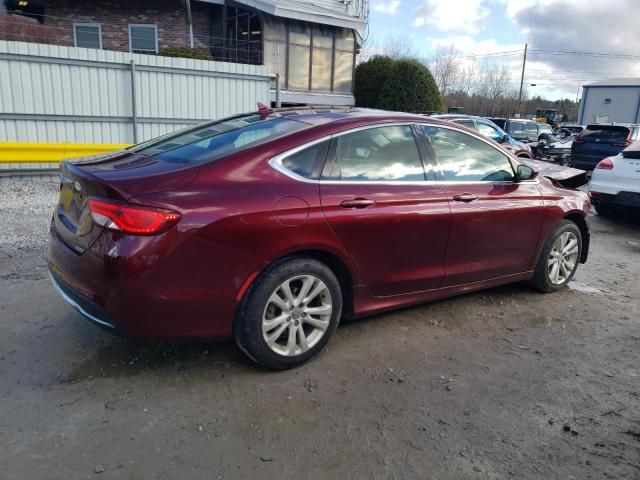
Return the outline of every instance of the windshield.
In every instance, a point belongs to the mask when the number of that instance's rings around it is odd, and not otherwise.
[[[534,123],[530,123],[510,122],[508,126],[508,133],[513,136],[522,137],[537,137],[537,125]]]
[[[294,131],[303,128],[305,124],[298,121],[276,117],[264,117],[258,114],[232,118],[204,125],[147,142],[132,148],[131,151],[152,156],[157,159],[177,163],[194,164],[217,159],[230,154],[259,144],[271,139]]]

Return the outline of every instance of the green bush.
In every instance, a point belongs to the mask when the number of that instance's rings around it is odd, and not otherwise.
[[[440,93],[436,83],[427,67],[418,61],[409,59],[400,59],[396,60],[385,56],[376,56],[366,62],[362,63],[356,67],[354,93],[357,106],[407,112],[425,112],[442,110]]]
[[[358,65],[355,71],[354,88],[354,94],[357,107],[379,108],[378,101],[380,91],[390,75],[393,69],[394,61],[391,57],[385,56],[374,56],[369,60]]]
[[[209,50],[205,48],[197,47],[199,48],[179,47],[169,47],[161,50],[159,53],[161,56],[176,57],[197,59],[204,60],[214,60],[214,59]]]

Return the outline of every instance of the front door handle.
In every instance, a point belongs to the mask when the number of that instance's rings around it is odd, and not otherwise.
[[[479,197],[480,196],[476,195],[470,193],[464,192],[466,193],[458,194],[453,196],[453,200],[468,203],[478,199]]]
[[[350,208],[361,209],[373,206],[376,202],[372,200],[364,198],[356,198],[349,200],[345,200],[340,203],[341,208]]]

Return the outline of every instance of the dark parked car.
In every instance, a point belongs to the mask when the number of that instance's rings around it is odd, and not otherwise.
[[[503,129],[499,127],[490,120],[483,117],[459,114],[445,114],[437,116],[438,118],[458,124],[479,132],[481,134],[495,141],[508,151],[516,156],[524,158],[533,158],[533,152],[530,146],[516,140],[506,133]]]
[[[605,158],[615,156],[639,138],[640,129],[640,125],[622,124],[590,124],[582,132],[573,139],[571,154],[571,162],[572,166],[588,171],[592,171],[599,162]]]
[[[64,298],[87,318],[110,331],[136,336],[162,338],[235,338],[240,348],[259,364],[272,368],[290,368],[310,359],[325,346],[342,317],[360,317],[510,282],[527,281],[545,293],[565,287],[587,255],[590,235],[585,218],[590,206],[587,193],[566,188],[535,172],[487,138],[454,124],[425,116],[355,110],[265,110],[209,123],[117,153],[61,164],[62,184],[50,228],[49,266],[54,285]]]
[[[488,118],[505,131],[512,137],[520,142],[529,143],[537,143],[544,134],[552,134],[553,131],[550,125],[537,122],[533,120],[516,118],[515,119],[493,118]]]

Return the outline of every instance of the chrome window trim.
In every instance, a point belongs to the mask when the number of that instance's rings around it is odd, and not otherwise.
[[[511,162],[514,173],[520,162],[508,153],[481,136],[475,131],[471,133],[455,126],[445,125],[414,121],[406,122],[396,122],[378,123],[354,128],[329,135],[313,140],[292,148],[271,158],[268,162],[273,169],[292,179],[303,183],[325,185],[449,185],[498,184],[514,184],[512,180],[500,181],[454,181],[438,180],[404,181],[385,180],[375,181],[356,181],[309,179],[301,176],[285,168],[282,163],[284,159],[316,144],[351,133],[369,129],[390,126],[417,126],[421,125],[449,129],[468,135],[483,142],[502,154]],[[523,180],[516,183],[539,183],[538,179]]]

